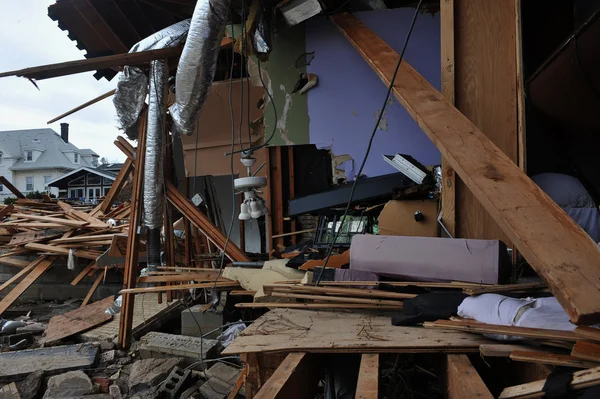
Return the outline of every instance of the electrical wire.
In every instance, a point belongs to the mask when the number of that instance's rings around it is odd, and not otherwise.
[[[422,4],[423,0],[419,0],[415,11],[397,63],[392,77],[388,86],[384,102],[379,114],[373,130],[370,136],[369,142],[362,162],[358,172],[352,185],[348,201],[343,216],[340,220],[340,226],[335,233],[335,235],[328,249],[327,255],[316,282],[315,285],[319,285],[333,251],[334,246],[338,239],[346,218],[349,212],[356,187],[367,160],[372,146],[373,141],[384,113],[400,66],[410,39],[412,32]],[[335,225],[333,227],[335,230]]]

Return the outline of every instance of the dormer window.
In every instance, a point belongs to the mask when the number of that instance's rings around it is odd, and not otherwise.
[[[25,155],[24,157],[26,162],[32,162],[33,160],[33,151],[25,151]]]
[[[74,158],[74,163],[78,164],[79,162],[79,154],[77,153],[75,153],[73,154]]]

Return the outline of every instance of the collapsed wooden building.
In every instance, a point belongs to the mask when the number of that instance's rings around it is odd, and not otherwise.
[[[189,397],[236,397],[242,390],[248,398],[380,397],[527,398],[600,387],[600,331],[592,326],[600,322],[600,233],[598,161],[591,151],[597,143],[599,92],[595,43],[599,30],[600,2],[575,0],[552,4],[533,0],[333,1],[292,0],[283,2],[60,0],[49,7],[49,14],[87,54],[85,59],[0,73],[0,77],[18,76],[37,81],[96,70],[96,79],[118,80],[117,88],[50,121],[58,120],[113,95],[124,134],[113,142],[127,158],[109,192],[95,208],[52,199],[28,200],[7,181],[2,181],[19,199],[1,209],[3,251],[0,264],[22,269],[0,286],[0,293],[16,283],[0,301],[0,316],[59,258],[84,258],[88,264],[75,266],[73,285],[96,276],[79,310],[55,317],[81,321],[66,330],[57,327],[63,319],[51,319],[41,343],[49,345],[101,334],[97,330],[111,323],[121,349],[138,343],[148,353],[161,352],[138,300],[165,304],[156,313],[194,314],[199,303],[203,315],[219,307],[223,329],[243,319],[244,329],[213,361],[234,357],[241,369],[229,387],[217,392],[209,382],[188,386]],[[113,317],[101,316],[114,300],[94,293],[110,272],[118,276],[119,310]],[[181,371],[190,385],[190,370],[208,368],[202,328],[194,316],[200,337],[182,357],[199,348],[198,360]],[[552,324],[526,324],[524,313],[551,305]],[[577,180],[581,190],[573,195],[565,183],[547,183],[556,174]],[[508,323],[491,316],[502,304],[516,304]],[[160,380],[161,393],[182,394],[183,383],[175,390]],[[132,196],[126,203],[114,204],[125,185]]]

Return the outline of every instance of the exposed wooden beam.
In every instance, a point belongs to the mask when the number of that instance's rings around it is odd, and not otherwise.
[[[138,263],[139,253],[139,236],[138,227],[140,226],[142,213],[141,205],[141,201],[144,178],[145,150],[146,146],[147,126],[147,113],[142,113],[140,117],[139,124],[137,160],[138,163],[135,170],[132,189],[130,225],[127,241],[126,257],[124,267],[124,281],[123,285],[124,289],[130,289],[135,288],[139,265]],[[131,334],[133,321],[134,301],[134,295],[126,294],[122,296],[121,317],[120,315],[118,340],[119,344],[122,348],[127,348],[131,341]]]
[[[573,347],[571,352],[571,356],[578,358],[592,361],[600,363],[600,344],[583,341],[577,341]]]
[[[25,199],[25,196],[10,182],[3,176],[0,176],[0,184],[1,184],[6,187],[9,191],[18,198],[23,199]],[[1,73],[0,76],[1,78]]]
[[[128,157],[125,162],[121,168],[118,174],[101,204],[100,209],[102,213],[106,214],[111,208],[117,196],[120,192],[128,178],[130,174],[133,169],[133,161]]]
[[[505,388],[500,395],[498,399],[526,399],[543,397],[545,394],[543,390],[546,380],[540,380],[534,382]],[[573,377],[569,385],[573,390],[577,390],[586,388],[600,384],[600,366],[592,369],[578,371],[573,373]]]
[[[139,66],[146,67],[150,61],[160,59],[167,59],[177,57],[181,54],[182,47],[171,47],[162,49],[133,53],[126,53],[108,56],[45,65],[0,73],[0,77],[16,76],[39,80],[69,75],[102,69],[123,67],[127,65],[132,66]]]
[[[379,395],[379,354],[362,354],[355,396],[355,399],[378,399]]]
[[[577,368],[591,368],[600,366],[600,364],[596,361],[590,361],[567,355],[548,353],[542,353],[534,351],[515,351],[510,355],[510,359],[514,361],[561,366]]]
[[[47,124],[51,124],[66,117],[83,109],[115,94],[115,88],[91,100],[72,109],[48,121]]]
[[[403,61],[393,88],[394,95],[437,147],[472,192],[536,271],[548,284],[552,292],[567,312],[574,323],[591,324],[600,321],[600,252],[594,241],[505,154],[413,68]],[[394,50],[356,18],[350,15],[336,15],[331,17],[340,30],[374,70],[385,84],[389,84],[399,57]]]
[[[50,245],[35,243],[30,243],[25,245],[25,248],[35,251],[42,252],[46,252],[54,254],[69,256],[69,249],[67,248]],[[72,251],[74,256],[92,260],[96,260],[102,253],[82,250],[77,250]]]
[[[447,367],[446,372],[447,382],[446,397],[449,399],[463,399],[470,398],[490,399],[494,398],[466,355],[462,354],[449,354],[447,357]]]
[[[267,381],[253,399],[294,399],[313,398],[316,392],[321,369],[316,361],[312,361],[312,355],[304,353],[290,353]]]
[[[79,308],[81,308],[85,307],[89,302],[100,284],[102,282],[104,275],[104,273],[100,272],[91,287],[83,301]]]
[[[98,37],[115,53],[125,53],[129,51],[129,49],[114,32],[103,18],[89,0],[78,0],[70,3],[80,15],[80,19],[84,21],[88,26],[88,30],[95,32]]]

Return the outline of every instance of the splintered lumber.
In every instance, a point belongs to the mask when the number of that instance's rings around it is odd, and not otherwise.
[[[289,309],[274,309],[259,318],[222,352],[227,355],[243,353],[280,351],[287,352],[335,353],[340,352],[365,353],[379,353],[390,352],[415,353],[440,352],[457,353],[478,352],[480,344],[489,343],[490,341],[475,335],[458,332],[429,330],[418,327],[404,327],[391,325],[389,316],[381,316],[369,313],[355,312],[330,312],[311,310]]]
[[[39,80],[75,74],[102,69],[126,66],[138,66],[147,67],[150,61],[178,57],[182,51],[182,47],[168,47],[163,49],[113,55],[46,65],[34,67],[0,73],[0,77],[16,76]]]
[[[98,102],[115,94],[116,90],[117,89],[113,89],[97,97],[66,112],[48,121],[47,124],[51,124],[83,109]]]
[[[254,296],[257,292],[258,291],[248,290],[233,290],[229,292],[230,297],[231,296]]]
[[[12,205],[7,205],[0,210],[0,218],[3,218],[12,213],[14,209],[14,206]]]
[[[493,399],[492,395],[467,356],[463,354],[448,354],[446,359],[447,367],[446,373],[447,379],[447,399],[486,398]]]
[[[33,270],[10,291],[0,302],[0,315],[6,311],[19,297],[24,292],[55,262],[58,256],[48,256],[39,262]]]
[[[577,341],[573,347],[570,355],[576,358],[583,359],[600,363],[600,344],[592,343],[584,341]]]
[[[133,161],[130,159],[128,157],[120,170],[118,174],[101,204],[100,209],[102,213],[106,214],[111,208],[118,194],[121,190],[131,172],[133,168]]]
[[[239,282],[223,282],[217,281],[215,282],[204,283],[194,284],[187,284],[164,286],[147,287],[139,288],[122,289],[119,293],[122,294],[135,294],[157,292],[173,291],[182,290],[192,289],[211,288],[218,288],[222,289],[229,288],[239,288]]]
[[[47,252],[55,254],[64,255],[69,256],[69,249],[61,247],[50,245],[35,243],[30,243],[25,245],[25,248],[41,252]],[[81,250],[78,249],[72,252],[74,256],[83,258],[88,259],[95,260],[102,254],[96,252]]]
[[[213,273],[189,273],[173,275],[159,275],[143,276],[138,278],[138,283],[152,283],[175,282],[195,281],[210,282],[214,282],[216,278],[216,281],[223,282],[227,282],[236,283],[235,281],[220,277],[217,280],[218,273],[218,269]]]
[[[16,380],[21,379],[38,370],[43,370],[46,375],[53,375],[62,373],[73,370],[88,369],[95,365],[100,350],[99,346],[89,343],[24,350],[10,352],[0,353],[0,381]]]
[[[359,372],[355,397],[357,399],[378,399],[379,397],[378,389],[379,385],[379,354],[362,354]]]
[[[318,301],[326,301],[340,303],[350,303],[374,305],[389,306],[394,306],[398,308],[402,308],[404,303],[400,301],[366,298],[347,297],[337,296],[317,295],[279,292],[273,292],[271,296],[284,298],[307,299]]]
[[[1,184],[6,187],[9,191],[18,198],[21,199],[25,199],[25,196],[10,182],[3,176],[0,176],[0,184]]]
[[[60,340],[88,330],[112,319],[112,315],[104,312],[115,302],[112,296],[64,314],[55,316],[50,319],[45,335],[39,343],[52,344]]]
[[[461,321],[439,320],[434,322],[425,322],[423,327],[435,329],[445,329],[469,332],[480,334],[497,334],[538,339],[574,342],[581,338],[575,333],[570,331],[566,331],[545,329],[496,325],[467,321]]]
[[[48,229],[40,231],[29,231],[21,233],[14,234],[11,239],[7,246],[11,247],[24,245],[28,243],[34,242],[45,241],[57,237],[62,236],[63,232],[59,230],[53,230]]]
[[[22,277],[29,273],[34,268],[43,260],[45,259],[45,256],[42,256],[31,262],[25,267],[6,281],[1,285],[0,286],[0,291],[1,291],[8,287],[12,284],[17,281]]]
[[[235,399],[237,396],[242,387],[243,386],[246,379],[247,368],[244,368],[240,374],[235,384],[233,389],[230,393],[227,399]]]
[[[222,251],[224,251],[227,257],[233,261],[242,262],[249,262],[250,260],[244,252],[234,243],[230,240],[228,243],[225,234],[218,228],[189,200],[185,198],[173,184],[166,181],[167,199],[193,224],[214,244]],[[227,248],[225,248],[226,241],[227,243]]]
[[[95,261],[93,261],[85,267],[71,283],[72,287],[76,285],[95,268]]]
[[[504,357],[508,358],[515,351],[526,351],[532,349],[524,345],[500,344],[481,344],[480,347],[480,352],[481,356],[488,357]]]
[[[600,321],[600,252],[595,242],[501,150],[412,67],[403,60],[393,87],[394,95],[440,151],[445,160],[458,174],[470,190],[549,287],[552,292],[569,315],[572,322],[578,324],[592,324]],[[338,14],[331,17],[339,29],[378,75],[385,84],[389,84],[399,57],[393,49],[355,17],[347,14]]]
[[[498,399],[526,399],[543,397],[545,394],[543,390],[546,380],[541,380],[533,382],[505,388],[500,395]],[[577,390],[586,388],[600,384],[600,367],[596,367],[594,368],[585,370],[581,370],[573,373],[573,378],[569,384],[571,389]]]
[[[318,383],[321,376],[319,372],[321,369],[311,355],[306,353],[290,353],[254,397],[256,399],[277,399],[300,398],[310,398],[314,397],[317,390]]]
[[[352,297],[376,298],[399,299],[414,298],[416,294],[408,294],[384,291],[380,290],[370,290],[346,288],[341,288],[323,287],[303,285],[289,285],[274,284],[270,285],[263,285],[263,290],[266,295],[269,295],[273,292],[299,292],[318,293],[330,295],[338,295]]]
[[[31,263],[30,262],[18,259],[4,257],[0,257],[0,264],[6,265],[9,266],[18,267],[22,268],[27,266]]]
[[[33,220],[67,226],[70,227],[74,227],[78,228],[86,226],[90,224],[89,222],[79,221],[75,220],[63,219],[45,216],[32,215],[30,214],[17,213],[12,215],[12,216],[24,219]]]
[[[591,368],[600,366],[598,362],[588,361],[568,355],[555,354],[551,353],[543,353],[532,351],[514,351],[510,356],[510,360],[516,361],[550,365],[580,368]]]
[[[403,305],[387,305],[365,304],[343,303],[316,303],[274,302],[257,302],[255,303],[239,303],[235,304],[235,307],[240,308],[270,308],[277,309],[275,308],[292,309],[326,309],[330,310],[337,309],[382,309],[401,310]]]
[[[115,234],[103,234],[99,235],[94,235],[80,236],[64,238],[54,239],[48,243],[56,245],[60,244],[81,243],[91,243],[95,241],[99,241],[112,240]]]

